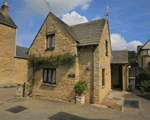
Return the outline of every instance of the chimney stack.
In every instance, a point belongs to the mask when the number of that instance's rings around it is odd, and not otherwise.
[[[2,8],[1,6],[1,11],[7,14],[9,14],[9,7],[7,5],[7,1],[5,0],[3,3]]]

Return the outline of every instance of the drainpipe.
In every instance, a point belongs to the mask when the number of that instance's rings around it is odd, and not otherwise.
[[[94,79],[94,61],[95,49],[93,45],[92,48],[92,104],[94,104],[95,98],[95,92]]]

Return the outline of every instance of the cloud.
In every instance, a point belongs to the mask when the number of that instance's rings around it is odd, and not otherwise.
[[[126,46],[126,42],[124,38],[124,36],[123,38],[120,34],[114,33],[116,34],[111,34],[111,41],[112,49],[115,50],[127,49]]]
[[[135,40],[133,41],[126,44],[128,45],[126,45],[128,50],[132,51],[133,50],[137,51],[137,46],[140,45],[144,45],[140,42]]]
[[[19,46],[23,46],[20,42],[16,41],[16,45]]]
[[[101,19],[101,18],[98,14],[96,17],[91,20],[96,20]]]
[[[129,32],[126,30],[122,30],[123,33]]]
[[[29,21],[28,25],[29,29],[34,27],[34,24],[32,19],[30,18],[29,17]]]
[[[84,11],[88,9],[89,5],[90,4],[86,4],[84,5],[80,8]]]
[[[63,15],[62,20],[69,25],[73,25],[82,23],[87,22],[88,22],[87,18],[84,16],[79,15],[77,12],[73,11],[73,12],[70,13],[72,14],[66,13],[68,14]]]
[[[124,36],[123,38],[120,34],[114,33],[115,34],[111,34],[110,38],[111,36],[111,40],[112,50],[120,50],[127,49],[131,51],[133,51],[131,50],[137,51],[137,45],[144,45],[139,41],[137,41],[135,40],[128,43],[126,41],[124,38]]]
[[[89,6],[92,1],[93,0],[46,0],[49,4],[52,10],[52,12],[58,16],[60,16],[76,8],[77,7],[81,7],[82,10],[87,10]],[[45,0],[23,0],[26,2],[26,6],[25,10],[26,14],[27,12],[31,14],[32,12],[39,13],[46,15],[47,14],[49,10],[48,7],[44,1]]]

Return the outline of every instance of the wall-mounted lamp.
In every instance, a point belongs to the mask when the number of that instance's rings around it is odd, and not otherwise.
[[[131,66],[128,67],[131,68]]]

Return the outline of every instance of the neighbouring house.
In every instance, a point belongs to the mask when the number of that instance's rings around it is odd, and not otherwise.
[[[28,81],[33,85],[33,88],[31,96],[36,97],[44,97],[56,100],[74,101],[75,95],[75,86],[78,81],[86,81],[89,87],[84,91],[85,95],[85,99],[86,103],[91,103],[100,104],[105,97],[111,90],[111,46],[109,30],[109,26],[108,19],[106,18],[76,25],[70,26],[65,23],[57,17],[52,13],[50,12],[47,16],[44,22],[36,36],[28,51],[28,56],[34,56],[34,58],[43,57],[48,57],[52,55],[56,56],[69,54],[76,55],[75,62],[74,64],[68,67],[68,65],[57,65],[45,64],[39,69],[35,71],[32,67],[29,66],[29,73],[28,77],[29,77]],[[123,71],[125,68],[125,63],[122,63]]]
[[[150,39],[144,44],[146,45],[137,46],[138,60],[138,66],[141,67],[150,67]]]
[[[27,54],[24,52],[27,52],[27,48],[25,48],[20,46],[16,46],[16,39],[17,27],[16,25],[9,15],[9,8],[6,1],[5,1],[2,6],[0,12],[0,87],[7,86],[11,86],[21,82],[21,83],[26,81],[27,80],[27,76],[26,78],[28,72],[27,61]]]
[[[128,78],[129,74],[129,69],[128,65],[129,67],[128,60],[128,50],[119,50],[115,51],[112,51],[111,69],[111,73],[112,79],[111,77],[112,83],[112,89],[116,89],[127,90],[129,82]]]

